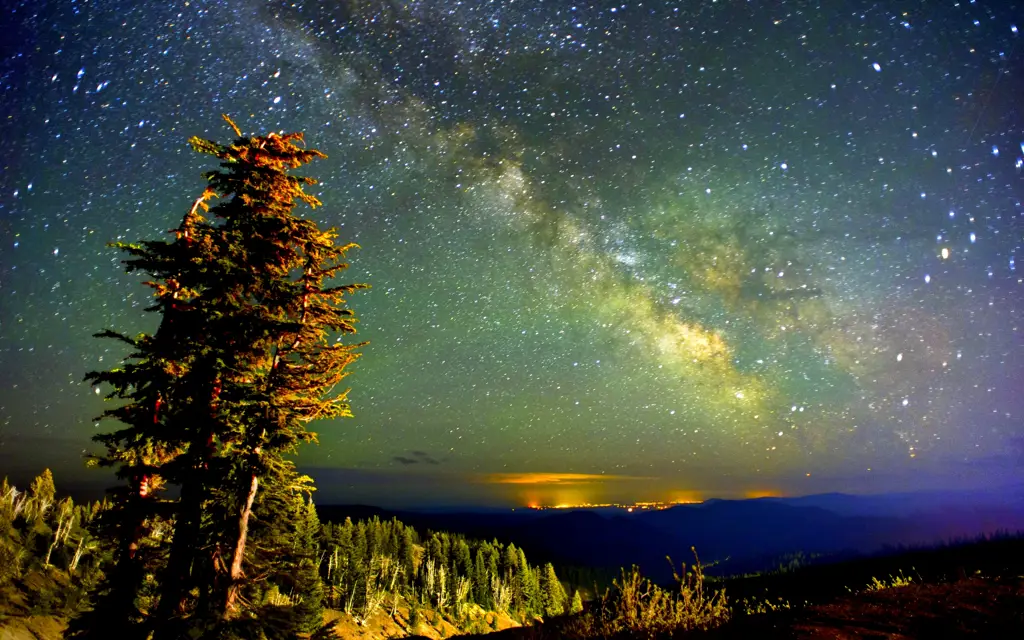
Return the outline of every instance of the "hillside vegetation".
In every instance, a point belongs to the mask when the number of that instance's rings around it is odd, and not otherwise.
[[[566,593],[551,564],[531,565],[522,549],[499,542],[475,540],[443,532],[420,533],[397,520],[373,519],[321,525],[312,502],[298,500],[294,505],[290,569],[263,581],[255,602],[249,603],[280,624],[282,637],[336,631],[342,635],[447,637],[458,633],[497,630],[568,612],[574,602]],[[70,498],[58,498],[51,474],[47,469],[24,492],[3,480],[0,498],[0,629],[14,636],[19,629],[27,637],[60,637],[69,618],[88,617],[106,572],[112,570],[116,545],[99,533],[108,523],[113,508],[108,501],[76,506]],[[146,593],[138,600],[145,612],[159,603]],[[145,576],[143,582],[151,584],[159,580],[159,571]],[[147,535],[155,539],[166,534],[158,528]]]
[[[27,490],[20,490],[5,479],[0,484],[0,621],[7,621],[14,617],[45,616],[63,618],[73,615],[87,606],[88,596],[102,578],[102,567],[107,559],[95,533],[99,514],[110,507],[108,503],[75,504],[71,498],[58,499],[51,473],[48,469],[32,482]]]

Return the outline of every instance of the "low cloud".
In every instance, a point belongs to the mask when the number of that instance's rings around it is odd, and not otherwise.
[[[409,455],[400,455],[392,457],[392,462],[407,466],[420,464],[439,465],[440,461],[434,458],[424,451],[411,451]]]

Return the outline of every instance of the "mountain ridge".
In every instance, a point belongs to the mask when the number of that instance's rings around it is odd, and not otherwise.
[[[665,558],[688,562],[693,547],[705,563],[716,564],[712,572],[724,574],[769,570],[791,555],[841,557],[875,553],[891,547],[934,544],[1004,531],[1024,530],[1024,501],[991,499],[979,501],[975,495],[931,492],[863,496],[835,493],[783,498],[721,499],[634,512],[589,508],[549,510],[519,509],[498,512],[390,510],[362,505],[333,505],[317,506],[323,520],[366,517],[395,518],[426,530],[447,530],[484,539],[499,538],[512,542],[532,555],[557,564],[615,569],[636,564],[647,574],[658,579],[669,579],[672,572]]]

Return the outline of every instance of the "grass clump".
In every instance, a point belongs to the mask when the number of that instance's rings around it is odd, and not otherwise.
[[[890,575],[888,581],[880,580],[876,577],[872,577],[872,582],[867,585],[865,591],[879,591],[887,589],[897,588],[909,586],[913,583],[913,579],[910,575],[905,577],[901,569],[896,577]]]
[[[740,604],[745,615],[758,615],[792,609],[793,607],[789,601],[779,597],[774,600],[766,599],[743,599]]]
[[[620,577],[614,581],[611,589],[607,590],[598,603],[587,611],[572,618],[564,628],[565,636],[575,638],[612,637],[626,634],[632,637],[656,638],[683,631],[716,627],[728,621],[731,613],[723,590],[706,591],[703,569],[694,549],[695,562],[688,571],[684,562],[680,572],[673,572],[677,584],[675,589],[666,589],[646,579],[635,565],[628,570],[622,568]]]

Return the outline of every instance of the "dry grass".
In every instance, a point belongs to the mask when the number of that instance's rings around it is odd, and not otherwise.
[[[888,581],[880,580],[876,577],[872,577],[872,582],[865,587],[865,591],[878,591],[882,590],[910,586],[913,582],[913,578],[909,576],[904,576],[902,571],[899,571],[898,576],[894,576],[890,575]]]
[[[706,593],[703,569],[694,550],[695,562],[688,571],[684,562],[681,572],[674,573],[678,588],[671,590],[662,588],[641,575],[637,566],[622,570],[620,578],[615,580],[612,587],[591,610],[568,621],[564,629],[565,636],[575,638],[608,638],[626,634],[632,637],[656,638],[671,635],[677,632],[717,627],[730,619],[730,611],[723,589]]]

